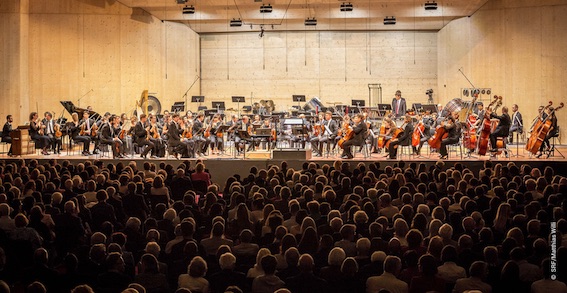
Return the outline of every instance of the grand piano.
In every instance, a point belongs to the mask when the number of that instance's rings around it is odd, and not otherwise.
[[[70,101],[60,101],[60,102],[65,109],[66,109],[68,113],[72,115],[72,113],[78,113],[79,119],[80,120],[81,120],[85,111],[89,111],[86,109],[77,107]],[[90,111],[90,118],[95,120],[95,121],[100,119],[101,115],[99,113],[92,111]]]

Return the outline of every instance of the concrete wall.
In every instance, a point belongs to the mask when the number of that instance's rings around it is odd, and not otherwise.
[[[372,32],[368,33],[354,32],[274,32],[267,30],[263,38],[259,38],[258,33],[207,34],[201,36],[202,92],[209,100],[229,101],[231,96],[238,95],[246,96],[248,106],[251,95],[256,103],[261,100],[274,100],[277,111],[286,110],[293,105],[292,94],[305,94],[308,100],[317,95],[327,106],[331,102],[339,102],[351,105],[351,99],[363,99],[368,103],[369,92],[368,84],[381,83],[383,90],[383,100],[389,104],[396,90],[400,89],[408,102],[426,102],[425,90],[431,88],[437,91],[437,35],[433,32]],[[227,107],[236,107],[236,103],[227,102]],[[374,99],[373,104],[379,103]]]
[[[567,74],[567,20],[564,16],[567,12],[567,2],[559,0],[522,0],[491,0],[480,10],[471,17],[457,20],[450,23],[438,33],[438,67],[439,73],[438,86],[444,103],[452,98],[460,96],[461,89],[470,85],[458,70],[461,69],[477,87],[491,87],[494,93],[503,96],[504,105],[518,104],[524,116],[525,124],[529,124],[535,116],[539,105],[547,104],[550,99],[557,105],[560,101],[567,102],[567,89],[564,84]],[[558,112],[560,127],[567,124],[567,116]],[[485,102],[489,96],[484,96]]]
[[[30,0],[29,7],[16,0],[11,0],[0,3],[0,24],[2,29],[0,33],[0,71],[1,89],[0,104],[9,106],[0,108],[0,117],[14,113],[16,124],[24,123],[30,111],[53,111],[58,115],[64,110],[59,101],[70,100],[79,105],[78,99],[87,93],[80,102],[81,108],[91,104],[96,112],[131,113],[144,88],[157,95],[164,109],[168,109],[174,101],[182,100],[183,94],[199,73],[199,36],[186,26],[181,24],[161,21],[142,10],[129,8],[113,0],[58,0],[54,1]],[[198,94],[200,90],[198,82],[188,95]]]

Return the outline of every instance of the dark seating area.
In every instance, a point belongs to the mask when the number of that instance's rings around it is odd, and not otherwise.
[[[285,163],[234,171],[235,175],[224,182],[217,182],[202,161],[184,161],[177,167],[163,163],[145,162],[141,169],[134,162],[114,164],[97,160],[76,164],[53,159],[44,164],[24,159],[0,163],[0,292],[125,292],[129,293],[210,292],[393,292],[567,292],[567,222],[565,218],[567,179],[560,170],[486,161],[480,171],[473,172],[460,162],[450,165],[441,161],[428,167],[424,163],[399,161],[392,166],[381,167],[378,162],[354,163],[335,161],[332,165],[306,161],[301,168],[292,169]]]

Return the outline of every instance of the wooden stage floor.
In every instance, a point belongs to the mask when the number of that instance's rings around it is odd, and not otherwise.
[[[87,156],[73,155],[64,150],[60,155],[45,155],[35,154],[18,157],[9,157],[5,154],[0,154],[0,160],[11,161],[21,159],[29,160],[35,159],[43,163],[54,158],[59,161],[68,160],[75,165],[88,160],[102,160],[106,163],[116,163],[121,162],[126,163],[135,162],[141,170],[144,162],[150,162],[158,165],[162,162],[176,166],[188,160],[194,165],[197,159],[203,160],[213,176],[213,181],[223,185],[227,178],[235,174],[247,176],[251,167],[266,168],[271,165],[279,165],[285,160],[291,168],[298,169],[307,161],[319,163],[319,165],[330,164],[337,160],[341,160],[339,154],[320,157],[313,157],[309,160],[301,159],[272,159],[269,152],[260,151],[247,153],[247,158],[241,155],[236,157],[230,152],[225,155],[211,155],[194,159],[176,159],[172,157],[149,159],[144,159],[137,155],[121,159],[114,159],[97,155]],[[514,145],[511,149],[511,155],[507,158],[502,155],[492,159],[488,156],[465,158],[461,159],[460,154],[451,153],[449,159],[445,160],[446,166],[451,166],[457,162],[463,162],[465,166],[475,171],[481,168],[486,160],[503,163],[514,162],[519,165],[527,163],[534,167],[543,168],[550,165],[559,174],[567,176],[567,159],[561,157],[557,151],[554,157],[546,158],[537,158],[524,151],[522,144],[518,150],[519,157],[516,157],[516,149]],[[352,167],[361,162],[379,162],[381,167],[394,164],[400,160],[407,162],[423,162],[428,166],[440,160],[438,154],[434,153],[428,156],[428,151],[425,146],[422,152],[426,156],[418,157],[405,155],[398,156],[398,160],[390,160],[382,154],[372,154],[367,159],[361,153],[357,153],[354,159],[341,161],[351,162]],[[567,155],[567,145],[556,146],[558,151]]]

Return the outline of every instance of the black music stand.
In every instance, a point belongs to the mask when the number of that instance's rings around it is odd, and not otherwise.
[[[364,107],[365,105],[365,100],[357,100],[353,99],[352,101],[351,99],[351,104],[353,107],[351,108],[351,112],[354,116],[355,113],[359,113],[361,112],[360,107]],[[355,107],[357,108],[354,108]]]
[[[247,130],[238,130],[238,133],[241,139],[242,142],[242,140],[249,141],[250,143],[254,143],[251,139],[251,137]],[[243,154],[245,160],[246,157],[246,143],[244,143]],[[235,148],[236,150],[238,149],[236,148]]]
[[[223,102],[212,102],[212,108],[217,110],[217,113],[220,113],[221,109],[223,112],[225,109],[225,103]]]
[[[516,147],[516,154],[513,154],[509,157],[524,157],[524,156],[519,154],[519,137],[520,133],[519,131],[515,131],[516,139],[515,143]]]
[[[424,112],[429,111],[430,111],[430,114],[437,113],[438,110],[436,105],[422,105],[422,108]]]
[[[385,113],[392,110],[391,104],[378,104],[378,110],[379,116],[383,117],[387,114]]]
[[[297,102],[298,104],[298,108],[301,109],[300,103],[306,101],[306,99],[305,95],[292,95],[293,102]]]
[[[233,104],[235,102],[237,103],[238,113],[238,117],[240,117],[240,112],[241,110],[239,106],[240,103],[244,103],[245,101],[245,97],[243,96],[232,96],[232,100]]]
[[[198,111],[206,109],[206,107],[203,109],[201,105],[204,100],[205,100],[205,96],[192,96],[191,98],[191,102],[194,103],[199,103],[198,110]]]
[[[174,103],[171,107],[171,112],[175,113],[184,112],[185,110],[185,102],[183,101],[179,102],[174,102]]]
[[[222,133],[223,135],[223,138],[225,137],[228,138],[228,137],[229,136],[224,134],[230,127],[229,125],[220,125],[217,129],[215,135],[219,133]],[[224,156],[226,155],[225,146],[225,140],[223,139],[222,149],[220,156]]]

